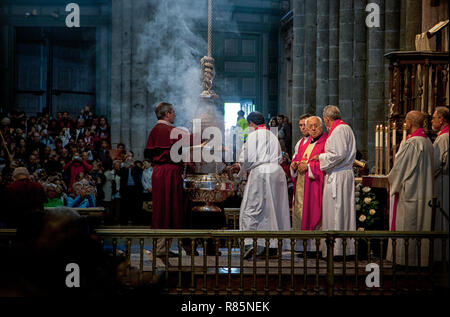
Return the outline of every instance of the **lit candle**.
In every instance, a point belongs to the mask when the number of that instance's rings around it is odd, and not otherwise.
[[[379,127],[380,126],[376,125],[375,140],[375,146],[378,147],[379,145]]]
[[[406,141],[407,132],[407,128],[406,123],[403,123],[403,136],[402,141]]]
[[[396,124],[394,121],[393,125],[392,136],[392,143],[394,149],[396,145]]]
[[[380,125],[379,134],[379,147],[380,151],[379,153],[380,157],[379,162],[379,174],[383,174],[383,163],[384,165],[383,158],[383,125]]]
[[[385,174],[388,174],[389,172],[390,167],[389,160],[390,156],[389,139],[389,128],[387,124],[385,127]]]
[[[388,127],[386,124],[385,129],[385,146],[387,149],[388,145],[388,138],[389,134]]]
[[[381,149],[383,146],[383,125],[380,125],[379,134],[379,145]]]

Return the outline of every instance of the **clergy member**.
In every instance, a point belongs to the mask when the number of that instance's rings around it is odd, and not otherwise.
[[[239,163],[234,164],[234,169],[240,170],[238,175],[243,175],[248,172],[246,185],[240,209],[240,216],[239,223],[240,230],[281,231],[285,231],[290,230],[290,222],[287,184],[285,174],[280,165],[282,156],[280,143],[277,138],[271,131],[266,128],[264,117],[260,112],[253,112],[248,115],[247,120],[252,132],[250,132],[240,154]],[[252,245],[254,240],[250,239],[245,239],[246,252],[244,257],[247,259],[251,257],[254,251]],[[264,254],[265,243],[265,239],[258,239],[257,243],[258,247],[257,254]],[[270,242],[270,246],[269,255],[276,255],[277,241],[273,238]]]
[[[433,144],[434,152],[434,189],[440,208],[436,210],[434,226],[434,230],[439,231],[448,232],[449,228],[449,164],[448,160],[449,138],[449,109],[446,107],[437,107],[432,117],[432,128],[438,135]],[[434,252],[435,256],[435,259],[440,260],[442,256],[442,248],[441,243],[436,243]],[[447,249],[447,260],[448,258],[448,247]]]
[[[433,145],[427,136],[424,132],[423,127],[425,116],[419,111],[410,111],[407,115],[405,120],[407,129],[409,134],[397,154],[394,166],[388,176],[390,187],[390,194],[394,196],[392,207],[390,211],[390,231],[431,231],[432,210],[429,204],[433,197],[434,178],[433,173]],[[418,248],[415,240],[411,240],[409,244],[408,253],[408,265],[413,266],[418,266]],[[406,265],[406,254],[404,241],[400,239],[396,244],[396,263],[402,265]],[[421,240],[421,265],[424,266],[428,265],[429,240]],[[387,259],[393,262],[393,249],[392,242],[390,239],[387,254]]]
[[[302,137],[296,144],[294,149],[294,153],[292,157],[292,161],[295,158],[298,152],[299,148],[300,148],[308,141],[309,135],[308,128],[307,130],[306,123],[306,119],[310,117],[312,115],[307,114],[303,114],[299,119],[299,128],[302,135]]]
[[[292,226],[294,230],[317,230],[320,224],[322,212],[323,173],[320,169],[320,163],[316,160],[311,161],[309,158],[324,152],[324,148],[327,137],[322,130],[322,122],[321,117],[313,116],[306,119],[305,122],[310,136],[305,144],[298,153],[291,164],[291,174],[295,179],[296,186],[294,196],[294,206],[292,214]],[[315,251],[315,245],[314,243],[308,247],[308,251]],[[297,249],[303,250],[303,245],[300,245]]]
[[[339,108],[330,104],[323,109],[324,124],[329,132],[324,149],[324,153],[315,156],[310,159],[318,159],[320,163],[320,169],[325,173],[323,194],[322,211],[322,230],[354,231],[356,228],[354,181],[353,163],[355,159],[356,151],[355,139],[352,128],[341,120],[341,114]],[[336,239],[334,247],[334,256],[342,256],[344,252],[341,239]],[[355,254],[354,240],[348,240],[346,247],[346,255],[351,255]],[[326,256],[326,244],[321,244],[322,256]]]
[[[152,219],[152,229],[179,229],[186,228],[188,222],[187,209],[187,198],[184,192],[182,174],[183,167],[182,163],[175,163],[172,159],[170,153],[171,148],[179,139],[171,139],[172,129],[178,129],[173,126],[176,115],[172,104],[163,102],[156,107],[155,112],[158,120],[156,125],[150,132],[146,146],[145,155],[153,164],[152,185],[153,210]],[[165,256],[165,239],[158,239],[156,251],[157,256]],[[169,252],[169,256],[176,256],[176,254]],[[190,252],[188,245],[185,249]],[[170,249],[171,240],[169,240],[169,247]]]

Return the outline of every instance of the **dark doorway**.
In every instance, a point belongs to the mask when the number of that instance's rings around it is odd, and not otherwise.
[[[52,115],[59,111],[67,111],[74,116],[78,115],[82,107],[89,105],[95,111],[95,28],[81,28],[71,29],[67,28],[19,27],[16,29],[15,56],[16,77],[15,94],[15,105],[17,110],[25,111],[29,115],[47,111]]]

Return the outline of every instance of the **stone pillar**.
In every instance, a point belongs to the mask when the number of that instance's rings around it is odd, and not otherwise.
[[[422,6],[422,1],[412,0],[401,0],[401,13],[400,40],[401,38],[400,49],[403,50],[415,50],[415,35],[421,33]]]
[[[122,0],[112,0],[112,37],[111,60],[114,61],[111,65],[111,137],[112,145],[114,149],[116,144],[121,142],[121,123],[122,125],[121,114],[122,88],[122,74],[121,70],[122,50],[122,23],[123,17],[122,4]]]
[[[329,57],[329,78],[328,82],[329,84],[329,104],[338,105],[339,101],[339,1],[329,1],[329,51],[328,49]],[[322,114],[322,109],[319,109],[324,106],[318,104],[320,116]]]
[[[143,159],[143,152],[147,141],[146,124],[147,90],[145,80],[146,76],[148,56],[147,52],[139,50],[140,38],[145,26],[148,13],[148,5],[146,0],[129,1],[132,5],[132,14],[133,16],[131,26],[131,75],[132,97],[130,112],[131,112],[130,141],[130,147],[135,154],[136,159]]]
[[[322,115],[322,108],[329,104],[329,86],[328,82],[329,70],[329,65],[328,61],[329,57],[329,30],[328,5],[329,1],[325,0],[317,0],[317,45],[316,68],[317,77],[316,92],[316,98],[315,113],[320,116]]]
[[[367,41],[368,45],[368,73],[367,88],[368,86],[367,122],[368,140],[367,140],[369,164],[370,166],[374,166],[375,148],[375,139],[374,141],[375,125],[384,123],[387,119],[386,109],[388,106],[384,99],[385,79],[385,59],[384,55],[385,51],[384,47],[385,43],[384,34],[385,23],[384,14],[384,0],[379,2],[380,10],[380,28],[369,28]]]
[[[268,113],[269,111],[269,77],[268,79],[269,73],[269,33],[263,33],[262,38],[262,61],[263,59],[262,68],[262,104],[262,113]]]
[[[304,21],[305,17],[305,0],[293,0],[293,72],[292,79],[293,77],[292,98],[292,118],[297,118],[305,112],[304,105],[304,75],[305,67],[303,57],[304,59],[305,45],[305,25]],[[299,128],[293,128],[292,140],[294,145],[300,136]]]
[[[353,114],[352,112],[353,129],[355,134],[357,149],[367,157],[367,120],[366,113],[363,109],[367,109],[366,87],[366,62],[367,58],[366,51],[367,47],[366,42],[366,34],[367,28],[365,22],[367,14],[365,10],[366,5],[364,1],[354,1],[354,31],[353,29],[354,38],[353,57],[354,55],[353,76],[352,82],[353,88]],[[370,72],[367,76],[371,76]]]
[[[344,121],[353,126],[353,55],[354,51],[353,46],[353,33],[354,21],[353,0],[340,0],[339,17],[339,106],[342,117]]]
[[[120,46],[122,47],[122,54],[121,65],[122,81],[121,85],[122,91],[122,97],[120,105],[121,109],[121,141],[126,144],[126,148],[130,150],[131,139],[130,128],[131,110],[130,112],[132,98],[131,75],[131,60],[132,56],[131,47],[131,39],[132,33],[131,25],[134,18],[132,15],[132,1],[126,1],[122,0],[122,27],[121,31],[122,35]]]
[[[304,15],[305,23],[304,64],[305,65],[304,72],[305,76],[304,81],[304,89],[305,99],[304,112],[307,113],[314,114],[316,106],[316,72],[317,26],[317,0],[306,0],[305,3],[305,17]]]
[[[405,49],[408,50],[415,50],[415,35],[421,33],[422,8],[422,1],[412,0],[408,0],[406,10],[406,25],[405,38],[406,36]]]

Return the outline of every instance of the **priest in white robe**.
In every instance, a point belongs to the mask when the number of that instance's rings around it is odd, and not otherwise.
[[[287,185],[286,179],[284,171],[280,165],[281,159],[281,147],[277,138],[271,131],[266,128],[264,117],[260,112],[251,112],[247,118],[250,129],[255,131],[250,132],[240,154],[239,163],[234,164],[234,169],[240,169],[239,175],[248,174],[247,181],[240,209],[240,213],[239,226],[240,230],[275,231],[290,231],[290,226],[289,207]],[[253,239],[245,239],[246,252],[245,257],[249,258],[252,254]],[[278,244],[276,239],[271,239],[269,255],[275,255],[277,250]],[[265,239],[257,239],[258,248],[257,253],[264,254],[265,243]]]
[[[405,121],[409,134],[397,154],[394,166],[388,176],[391,198],[394,202],[390,211],[390,231],[431,231],[432,210],[429,204],[433,197],[434,178],[433,161],[433,147],[431,142],[423,130],[425,115],[418,111],[410,111],[407,115]],[[408,266],[419,266],[418,251],[418,246],[415,239],[409,239],[408,254]],[[406,265],[406,247],[403,239],[397,239],[396,244],[396,254],[395,263],[402,265]],[[429,242],[426,238],[421,241],[421,249],[420,266],[428,266],[429,250]],[[387,255],[388,261],[394,261],[393,256],[393,247],[392,240],[389,240]]]
[[[435,195],[441,209],[437,209],[434,218],[434,230],[436,231],[449,232],[449,164],[448,160],[449,138],[449,109],[445,107],[437,107],[432,117],[432,128],[438,135],[433,144],[434,152],[434,183]],[[442,244],[440,240],[437,240],[435,244],[434,255],[435,260],[442,260]],[[446,259],[449,259],[448,246],[446,249]]]
[[[323,114],[325,126],[329,132],[327,140],[325,144],[324,153],[318,155],[321,170],[325,173],[323,194],[322,217],[322,231],[332,230],[347,231],[356,231],[355,200],[355,188],[353,166],[356,154],[356,147],[354,134],[350,126],[341,120],[341,114],[339,108],[335,106],[329,105],[324,108]],[[336,239],[334,247],[334,256],[342,256],[344,253],[342,239]],[[353,239],[348,239],[346,246],[346,255],[355,255],[355,245]],[[327,252],[326,246],[323,242],[321,245],[322,256],[326,256]]]

